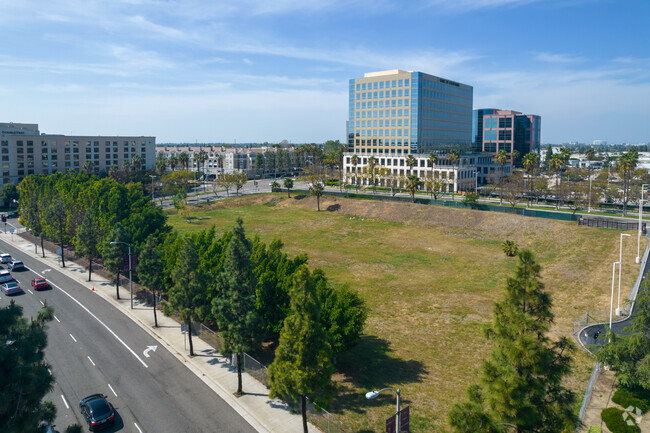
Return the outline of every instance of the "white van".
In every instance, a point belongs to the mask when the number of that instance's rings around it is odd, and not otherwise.
[[[5,264],[10,263],[12,259],[11,255],[7,253],[2,253],[4,254],[0,254],[0,263]]]

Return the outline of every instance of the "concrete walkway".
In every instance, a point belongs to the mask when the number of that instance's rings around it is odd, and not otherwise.
[[[47,267],[51,267],[67,274],[109,302],[148,333],[205,383],[221,398],[226,402],[255,428],[259,433],[271,433],[302,432],[302,420],[300,415],[291,414],[288,406],[282,400],[269,400],[267,388],[248,374],[243,373],[243,389],[246,394],[238,398],[234,394],[237,389],[237,376],[236,369],[230,365],[229,359],[222,356],[209,345],[197,337],[193,338],[194,351],[197,356],[191,357],[185,335],[181,334],[181,325],[173,319],[158,313],[158,328],[153,328],[154,320],[152,308],[147,306],[138,299],[134,299],[133,309],[130,309],[130,300],[128,286],[120,288],[120,300],[115,299],[115,285],[99,275],[93,273],[93,281],[87,282],[88,270],[71,261],[66,260],[66,268],[61,268],[60,256],[46,250],[46,258],[42,258],[39,244],[39,254],[34,254],[34,244],[16,235],[0,233],[2,239],[13,244],[27,254],[43,262]],[[309,423],[309,431],[315,433],[321,431]]]

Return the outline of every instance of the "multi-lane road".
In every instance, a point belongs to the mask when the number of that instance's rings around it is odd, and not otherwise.
[[[45,302],[54,309],[55,319],[48,324],[48,345],[45,355],[55,379],[54,390],[46,397],[57,405],[56,430],[63,432],[67,426],[76,422],[85,426],[85,421],[79,411],[78,402],[85,396],[96,393],[105,394],[117,411],[115,426],[108,430],[140,433],[157,432],[233,432],[252,433],[256,431],[246,421],[194,374],[146,332],[103,299],[65,274],[22,252],[7,242],[0,240],[0,251],[23,261],[28,269],[12,274],[23,288],[24,294],[11,297],[0,294],[0,306],[7,306],[11,299],[22,306],[25,317],[35,317]],[[52,288],[42,291],[33,291],[30,282],[36,276],[46,277]]]

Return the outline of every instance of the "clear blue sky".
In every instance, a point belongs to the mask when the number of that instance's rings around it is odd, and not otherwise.
[[[345,139],[348,80],[374,70],[397,69],[422,71],[474,86],[474,107],[511,109],[542,116],[542,142],[559,143],[572,140],[590,142],[595,139],[634,143],[650,141],[650,0],[135,0],[0,0],[0,122],[39,123],[42,132],[70,134],[155,135],[158,142],[276,142],[285,139],[295,143]]]

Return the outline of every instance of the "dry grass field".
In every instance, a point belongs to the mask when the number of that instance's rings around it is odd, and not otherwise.
[[[311,268],[322,267],[331,280],[349,285],[361,295],[370,309],[364,337],[354,350],[337,359],[338,393],[331,410],[356,431],[384,432],[384,421],[394,410],[394,395],[387,392],[371,402],[363,397],[368,390],[389,386],[401,388],[403,405],[411,405],[411,431],[416,432],[445,431],[447,413],[453,403],[464,398],[466,387],[477,380],[481,363],[488,355],[490,348],[482,333],[482,325],[491,321],[493,304],[502,297],[505,279],[513,274],[516,259],[506,257],[500,248],[503,241],[514,240],[520,247],[532,250],[542,267],[543,280],[553,299],[556,322],[552,330],[554,336],[571,334],[573,317],[597,308],[608,308],[611,284],[611,263],[618,260],[619,231],[583,227],[573,223],[522,217],[514,215],[401,203],[388,203],[327,197],[321,199],[321,212],[316,212],[315,198],[300,195],[288,199],[283,194],[267,194],[231,199],[192,209],[190,222],[181,220],[174,211],[170,211],[170,223],[183,233],[215,225],[220,232],[232,228],[237,217],[242,217],[247,234],[268,242],[281,238],[289,255],[308,253]],[[634,283],[639,267],[634,262],[637,249],[635,231],[624,241],[624,297]],[[589,356],[577,349],[575,356],[575,370],[569,384],[581,396],[594,363]]]

